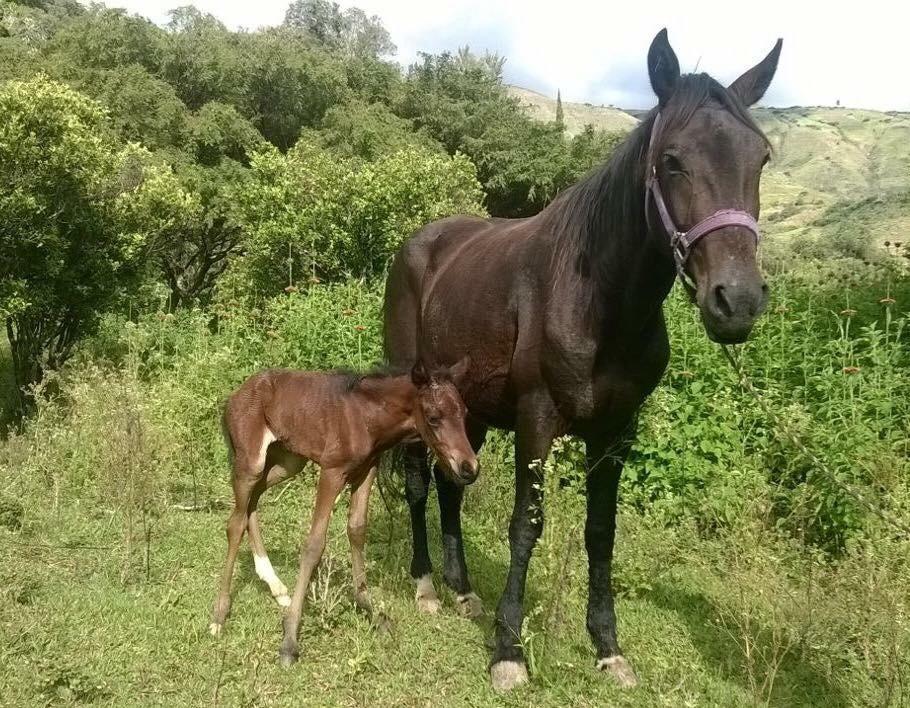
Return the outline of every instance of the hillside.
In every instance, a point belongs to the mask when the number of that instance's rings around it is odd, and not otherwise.
[[[812,107],[758,108],[754,113],[774,146],[774,157],[765,171],[762,184],[762,219],[769,234],[818,235],[832,226],[828,213],[845,213],[845,208],[854,203],[864,213],[870,212],[870,205],[859,203],[910,191],[910,114],[843,108]],[[605,130],[628,130],[638,122],[634,116],[617,108],[596,106],[585,103],[563,102],[567,133],[576,134],[586,123]],[[882,220],[868,223],[873,242],[880,243],[899,234],[910,221],[910,214],[902,210],[903,201],[895,207],[879,211]],[[554,120],[556,100],[525,89],[510,87],[510,93],[523,101],[530,115],[541,120]]]
[[[619,108],[592,105],[587,103],[575,103],[563,101],[564,121],[566,132],[570,136],[575,135],[582,131],[585,125],[589,124],[600,130],[612,131],[621,130],[629,130],[639,122],[632,116]],[[515,86],[508,86],[508,93],[519,100],[531,116],[542,121],[554,121],[556,114],[556,99],[531,90]]]

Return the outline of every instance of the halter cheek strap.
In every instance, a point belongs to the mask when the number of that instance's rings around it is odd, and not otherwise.
[[[659,215],[664,229],[670,238],[670,245],[679,278],[690,294],[694,296],[696,286],[686,274],[685,266],[693,248],[700,240],[709,234],[720,229],[730,227],[742,227],[754,235],[757,248],[761,238],[757,221],[749,212],[735,209],[721,209],[700,221],[687,231],[681,231],[674,222],[664,199],[657,174],[654,150],[654,145],[660,120],[659,112],[652,127],[647,156],[648,166],[645,190],[645,219],[650,229],[650,204],[652,200]]]

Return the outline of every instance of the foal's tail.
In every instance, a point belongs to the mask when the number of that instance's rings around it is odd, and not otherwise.
[[[235,453],[233,441],[231,437],[227,421],[227,403],[222,406],[221,425],[221,429],[227,451],[227,459],[229,468],[233,471]]]
[[[403,490],[404,486],[405,472],[404,466],[405,452],[404,446],[399,444],[384,452],[379,462],[379,471],[376,481],[377,486],[387,512],[391,511],[390,501],[401,502],[404,498]]]

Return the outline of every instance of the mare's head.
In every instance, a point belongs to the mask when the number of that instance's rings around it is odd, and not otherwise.
[[[452,367],[428,370],[422,361],[418,361],[412,369],[411,378],[417,390],[417,404],[414,417],[417,429],[422,439],[432,451],[441,466],[452,481],[461,485],[471,484],[478,477],[479,465],[476,455],[467,437],[465,423],[467,409],[458,388],[468,370],[468,360],[464,359]]]
[[[780,39],[766,58],[725,88],[706,74],[681,75],[678,60],[668,41],[665,29],[654,38],[648,54],[650,84],[658,97],[659,118],[649,157],[649,170],[652,165],[668,211],[677,231],[685,232],[720,210],[735,210],[759,218],[759,186],[762,169],[770,156],[770,145],[746,110],[763,96],[775,73],[781,46]],[[767,287],[756,262],[757,236],[749,228],[733,223],[712,231],[697,241],[684,261],[685,274],[694,282],[695,296],[708,337],[722,343],[744,342],[767,302]],[[668,238],[652,199],[648,218],[661,238]]]

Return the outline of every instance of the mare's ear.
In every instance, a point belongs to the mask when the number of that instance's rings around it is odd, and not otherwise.
[[[467,355],[449,369],[450,375],[455,385],[460,388],[465,379],[465,378],[470,367],[470,357]]]
[[[651,85],[658,98],[659,106],[664,107],[676,89],[680,76],[680,68],[678,60],[668,40],[667,30],[663,28],[654,38],[649,49],[647,58],[649,77]]]
[[[728,87],[729,91],[737,96],[745,106],[750,106],[759,101],[768,88],[775,74],[782,46],[782,39],[778,39],[772,50],[763,60],[743,74]]]
[[[422,359],[418,359],[411,371],[411,379],[413,384],[419,388],[426,386],[430,383],[430,376]]]

